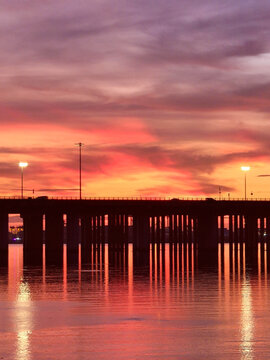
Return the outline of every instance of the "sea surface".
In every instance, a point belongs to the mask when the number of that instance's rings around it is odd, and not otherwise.
[[[0,268],[0,359],[33,360],[47,359],[54,360],[93,359],[97,360],[162,359],[196,360],[241,359],[270,359],[270,280],[268,252],[261,248],[250,261],[237,245],[234,250],[226,243],[223,251],[220,247],[216,262],[200,261],[193,247],[166,244],[163,248],[156,245],[142,261],[139,256],[134,259],[132,245],[122,252],[110,251],[107,246],[92,250],[90,262],[86,264],[67,265],[66,248],[63,249],[64,261],[62,266],[54,267],[23,267],[23,245],[9,245],[9,266]]]

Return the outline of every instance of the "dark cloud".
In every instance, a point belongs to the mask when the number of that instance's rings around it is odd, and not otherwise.
[[[157,196],[157,195],[166,197],[170,194],[175,194],[174,196],[181,198],[190,197],[194,196],[195,197],[199,194],[203,194],[207,195],[209,194],[213,194],[217,196],[219,195],[219,189],[221,189],[221,195],[228,192],[232,192],[235,190],[233,187],[225,186],[223,184],[222,188],[220,185],[210,182],[205,179],[201,179],[196,185],[196,183],[192,184],[192,187],[185,187],[177,185],[173,185],[169,183],[164,185],[160,185],[153,187],[137,189],[137,194],[149,197]]]
[[[138,170],[138,166],[157,169],[166,172],[187,173],[192,186],[189,191],[216,192],[217,185],[210,177],[219,166],[243,160],[269,159],[269,114],[270,78],[267,71],[270,51],[269,17],[270,13],[270,1],[225,1],[174,0],[124,1],[94,0],[90,3],[82,0],[48,1],[9,1],[0,3],[0,30],[3,35],[0,40],[1,51],[0,56],[1,78],[0,85],[0,126],[35,125],[58,126],[65,131],[75,130],[83,134],[114,129],[124,133],[124,143],[113,147],[105,136],[96,147],[85,147],[84,152],[84,175],[111,177],[118,170],[119,176]],[[72,189],[77,163],[77,153],[68,146],[61,149],[46,147],[42,143],[40,147],[0,148],[2,163],[0,174],[1,178],[10,177],[16,181],[18,169],[5,161],[5,156],[36,155],[26,171],[46,188],[53,184],[56,177]],[[140,133],[137,142],[128,139],[134,128],[122,130],[132,117],[145,126],[145,132],[156,139],[140,144]],[[230,149],[229,144],[244,145],[241,150]],[[125,157],[131,158],[130,165],[121,165]],[[159,193],[168,191],[170,187],[159,188]],[[216,151],[218,141],[221,147]]]
[[[158,145],[154,146],[133,145],[116,146],[111,148],[111,150],[124,153],[128,155],[136,157],[143,162],[147,162],[148,164],[161,169],[173,169],[181,172],[190,171],[193,175],[198,174],[210,174],[219,166],[237,161],[256,159],[265,156],[269,157],[270,153],[268,152],[267,154],[263,151],[234,152],[220,155],[216,154],[205,154],[203,149],[167,149]]]

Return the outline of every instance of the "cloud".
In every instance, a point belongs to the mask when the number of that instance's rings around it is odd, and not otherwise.
[[[185,176],[186,188],[190,193],[216,191],[215,171],[221,166],[249,160],[268,162],[270,77],[268,73],[270,48],[269,23],[270,8],[269,1],[198,1],[171,0],[125,1],[92,0],[91,4],[82,0],[38,1],[29,0],[22,2],[12,0],[0,3],[0,25],[1,37],[0,125],[5,146],[0,149],[1,163],[0,175],[3,182],[10,178],[16,181],[17,174],[16,161],[23,155],[31,157],[31,165],[27,170],[29,177],[40,183],[40,188],[72,188],[77,168],[77,152],[72,148],[73,142],[82,141],[93,146],[84,147],[84,175],[101,179],[118,178],[144,172],[158,171],[173,182],[171,174]],[[134,186],[146,192],[156,188],[159,193],[178,190],[176,183],[165,186],[156,183]],[[4,135],[10,130],[10,146],[6,145]]]

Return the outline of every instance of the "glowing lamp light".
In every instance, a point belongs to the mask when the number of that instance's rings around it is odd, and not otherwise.
[[[26,162],[19,162],[19,167],[24,168],[28,166],[28,163]]]
[[[19,162],[19,166],[21,169],[21,197],[23,200],[23,173],[24,167],[25,169],[28,165],[28,163],[27,162]]]
[[[250,166],[242,166],[241,169],[243,171],[249,171],[250,170]]]
[[[246,190],[247,186],[246,181],[247,183],[246,176],[246,172],[250,170],[250,166],[243,166],[242,165],[241,170],[245,172],[244,184],[244,188],[245,200],[247,200],[247,192]]]

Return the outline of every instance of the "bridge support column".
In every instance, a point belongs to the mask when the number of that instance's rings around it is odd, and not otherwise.
[[[43,260],[43,214],[23,214],[22,216],[23,220],[24,232],[23,254],[24,264],[27,265],[41,265]]]
[[[188,215],[188,242],[191,243],[193,242],[193,225],[192,227],[193,220],[191,216],[192,215]]]
[[[84,216],[81,220],[81,256],[82,262],[90,262],[91,254],[92,241],[91,235],[92,237],[92,226],[90,217]]]
[[[63,264],[63,214],[59,213],[46,213],[46,227],[45,231],[46,245],[46,264]]]
[[[240,214],[239,229],[239,237],[240,243],[243,243],[244,234],[243,231],[243,216],[244,215]]]
[[[125,215],[124,218],[124,233],[125,243],[128,244],[129,240],[129,228],[128,219],[128,215]]]
[[[229,243],[232,243],[233,241],[233,216],[231,215],[229,215]]]
[[[161,224],[161,242],[164,243],[165,243],[166,240],[165,235],[165,216],[163,215],[162,214],[161,221],[162,219]]]
[[[100,244],[101,242],[101,217],[99,214],[97,217],[97,243]]]
[[[154,230],[155,232],[154,228],[155,230],[155,218],[156,217],[152,216],[149,218],[151,219],[150,222],[151,238],[151,242],[154,243],[155,241],[155,235]]]
[[[193,241],[194,245],[197,243],[198,239],[198,218],[194,216],[193,219]],[[194,248],[195,250],[195,245]]]
[[[106,215],[102,214],[101,219],[101,243],[104,244],[105,244],[105,216]]]
[[[160,235],[161,231],[160,230],[160,216],[157,216],[156,219],[156,242],[159,243],[160,243],[161,236]]]
[[[78,249],[80,232],[79,223],[79,217],[76,215],[71,214],[67,214],[67,243],[67,262],[70,263],[77,263],[78,261]]]
[[[150,226],[149,217],[145,215],[135,215],[133,218],[134,234],[133,245],[133,249],[136,251],[145,251],[149,249],[150,237]]]
[[[265,239],[264,238],[264,233],[265,229],[264,224],[264,217],[260,217],[260,242],[263,243],[264,243]]]
[[[246,215],[245,218],[245,238],[246,248],[249,249],[253,249],[257,248],[258,234],[258,230],[257,217],[253,215]]]
[[[185,213],[183,216],[183,242],[186,243],[187,241],[187,216]]]
[[[270,218],[268,215],[266,218],[266,240],[269,245],[270,235]]]
[[[220,218],[220,239],[221,243],[224,243],[224,215],[221,215]]]
[[[174,229],[173,231],[174,226],[173,221],[173,216],[172,213],[169,217],[169,242],[172,243],[173,241],[173,237]]]
[[[234,215],[234,242],[237,243],[238,241],[238,215]]]
[[[124,239],[124,227],[122,226],[119,214],[110,214],[108,218],[108,242],[110,247],[113,248],[120,249],[123,247]]]
[[[96,225],[96,216],[92,216],[91,219],[92,235],[92,243],[95,244],[96,244],[97,240]]]
[[[8,240],[9,242],[8,233],[8,214],[6,213],[0,213],[0,265],[7,265],[8,263]]]
[[[177,220],[178,216],[179,215],[175,214],[173,216],[173,242],[176,243],[178,242],[178,224]]]
[[[198,217],[198,242],[199,250],[202,251],[206,250],[207,251],[217,251],[218,247],[218,218],[216,215],[212,214],[200,214]]]
[[[178,230],[178,242],[181,243],[183,242],[183,221],[182,216],[180,213],[178,216],[179,221]]]

